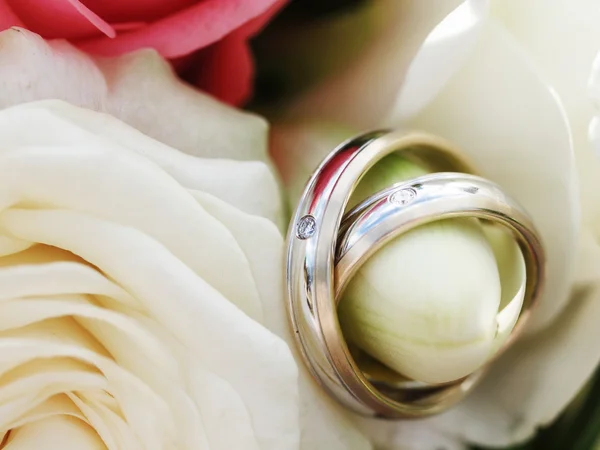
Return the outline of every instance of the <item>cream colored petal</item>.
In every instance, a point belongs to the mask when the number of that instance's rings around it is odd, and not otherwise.
[[[0,302],[0,331],[21,327],[53,318],[66,317],[75,317],[80,325],[97,339],[123,369],[130,371],[146,383],[168,403],[180,431],[182,446],[189,447],[198,446],[204,439],[200,432],[202,429],[198,411],[182,388],[185,384],[177,362],[169,353],[169,349],[151,333],[130,317],[97,307],[87,302],[85,298],[73,296],[58,298],[39,299],[31,298]],[[67,384],[65,389],[80,390]]]
[[[3,379],[7,380],[0,391],[3,409],[32,407],[49,397],[71,389],[85,391],[89,389],[105,390],[117,399],[119,406],[131,429],[144,448],[160,450],[162,446],[191,436],[176,437],[174,433],[175,425],[164,400],[139,379],[90,347],[91,343],[83,330],[77,327],[72,321],[62,320],[58,321],[47,321],[31,326],[11,331],[9,338],[4,332],[0,344],[5,360],[9,362],[9,367],[3,366]],[[7,417],[5,411],[1,417]],[[87,387],[80,385],[87,382]]]
[[[264,448],[284,449],[293,448],[298,443],[296,372],[288,347],[280,340],[228,302],[157,242],[135,230],[82,214],[68,211],[42,211],[8,210],[1,215],[0,225],[15,236],[60,247],[69,250],[102,269],[109,276],[142,301],[151,315],[168,329],[206,364],[209,369],[215,371],[235,388],[249,409],[257,439]]]
[[[36,407],[28,411],[25,415],[21,416],[18,420],[7,425],[7,428],[11,429],[16,428],[31,422],[57,415],[65,415],[75,417],[85,422],[87,422],[86,418],[76,406],[70,400],[68,396],[64,394],[59,394],[48,399]]]
[[[97,63],[103,72],[111,90],[107,100],[107,111],[151,137],[191,155],[210,158],[224,158],[236,160],[251,160],[266,161],[267,136],[268,126],[266,121],[258,116],[229,107],[202,93],[179,80],[167,62],[160,58],[155,51],[145,50],[113,59],[98,59]]]
[[[116,61],[101,61],[102,70],[66,43],[47,43],[28,32],[11,30],[1,36],[0,57],[24,63],[19,73],[0,64],[0,83],[12,90],[5,102],[18,103],[21,94],[36,98],[66,98],[77,104],[117,115],[142,131],[187,152],[208,157],[220,156],[243,161],[190,158],[111,120],[55,101],[19,107],[0,113],[0,135],[6,137],[0,150],[0,169],[12,174],[1,194],[3,229],[1,245],[5,257],[0,259],[0,275],[9,281],[0,296],[7,313],[4,333],[0,336],[1,370],[27,371],[26,379],[40,390],[33,398],[11,389],[23,411],[91,377],[115,398],[89,389],[67,394],[108,447],[135,448],[298,449],[300,422],[295,364],[285,343],[243,312],[260,319],[260,299],[279,302],[281,294],[268,281],[274,266],[260,262],[260,255],[279,256],[281,239],[274,226],[260,217],[247,222],[265,231],[265,240],[277,238],[268,255],[248,243],[251,237],[240,227],[228,226],[200,206],[189,190],[217,197],[249,213],[275,220],[279,210],[276,185],[265,161],[266,124],[259,118],[227,108],[184,87],[155,55],[145,52]],[[89,371],[57,370],[57,360],[84,361]],[[16,254],[39,241],[67,250],[62,254],[40,244]],[[322,431],[345,443],[327,423],[321,423]],[[71,383],[59,384],[52,376],[73,376]],[[44,70],[45,82],[35,83],[41,66]],[[38,208],[64,208],[60,211],[34,211]],[[48,360],[48,366],[36,366],[37,359]],[[244,247],[236,241],[238,234],[244,235]],[[28,211],[9,208],[16,205],[32,209]],[[26,218],[29,213],[46,217]],[[65,257],[70,250],[78,257]]]
[[[0,132],[4,138],[4,148],[10,148],[16,145],[20,146],[59,145],[65,142],[65,134],[57,130],[69,126],[69,143],[86,146],[90,140],[114,142],[154,162],[184,186],[212,194],[247,212],[264,216],[275,222],[280,219],[280,202],[278,189],[274,176],[267,163],[257,160],[236,161],[227,159],[225,154],[218,159],[193,156],[171,147],[138,131],[125,123],[110,115],[100,115],[91,110],[73,107],[61,101],[51,100],[22,105],[6,113],[11,115],[10,119],[0,123]],[[39,127],[38,133],[24,135],[21,127],[14,127],[14,123],[26,117],[28,123]]]
[[[178,360],[187,388],[188,393],[196,405],[201,417],[201,425],[205,430],[207,440],[211,450],[227,450],[233,448],[242,448],[250,450],[261,450],[260,444],[255,434],[252,421],[251,412],[234,386],[216,372],[208,368],[197,354],[192,352],[172,335],[170,331],[162,325],[146,317],[135,316],[141,322],[169,347],[173,356]]]
[[[0,167],[13,174],[15,183],[4,192],[4,207],[19,203],[35,209],[48,205],[70,208],[61,224],[40,220],[38,230],[26,239],[35,244],[47,233],[56,234],[53,247],[68,250],[62,252],[38,245],[23,253],[0,258],[0,278],[3,270],[10,282],[3,296],[11,335],[17,326],[32,322],[32,328],[55,317],[73,316],[105,352],[162,401],[161,412],[146,408],[156,419],[170,413],[159,436],[160,427],[143,438],[144,445],[175,439],[169,426],[177,428],[178,441],[183,448],[215,448],[296,449],[299,439],[298,404],[295,365],[284,344],[237,308],[229,306],[223,293],[240,306],[254,295],[260,308],[254,278],[260,274],[261,297],[274,295],[279,302],[281,293],[267,284],[280,255],[265,265],[256,246],[242,249],[225,225],[200,206],[188,189],[203,187],[193,183],[198,171],[187,170],[191,160],[161,151],[160,145],[140,145],[137,133],[100,118],[102,137],[83,127],[75,127],[68,114],[59,114],[74,107],[53,103],[18,107],[5,114],[3,134],[7,135],[7,145],[0,153]],[[97,399],[91,401],[74,398],[90,422],[105,430],[102,435],[106,442],[124,440],[123,423],[102,408]],[[48,139],[19,139],[10,123],[37,118]],[[127,409],[127,428],[144,431],[148,418],[131,409],[130,398],[118,394],[119,404]],[[282,240],[274,225],[265,219],[241,213],[232,219],[249,216],[251,225],[269,230],[266,237],[280,244]],[[212,273],[224,278],[230,269],[229,284],[218,292],[204,281]],[[5,236],[21,242],[22,223],[5,230]],[[98,304],[113,309],[114,313],[70,294],[89,293]],[[56,296],[9,301],[13,296],[48,294]],[[200,236],[204,241],[195,253],[184,245],[190,239],[194,245]],[[113,375],[106,389],[120,389],[119,378]],[[70,219],[72,213],[91,222],[91,227]],[[143,314],[160,319],[154,328]],[[189,386],[189,399],[177,389],[181,386]],[[185,229],[198,213],[196,228]],[[18,281],[35,283],[35,288],[24,288]],[[31,407],[31,398],[22,398],[22,405]],[[213,262],[202,266],[198,266],[200,258]],[[70,141],[65,148],[61,129]],[[87,262],[111,277],[106,279]],[[243,291],[244,277],[252,283]],[[218,260],[229,263],[217,270]],[[177,361],[169,361],[178,347]],[[170,176],[160,169],[170,165]],[[69,250],[79,256],[64,257]],[[239,297],[226,290],[238,289]],[[210,247],[224,251],[211,254]],[[3,213],[10,215],[18,211],[9,209]],[[227,239],[219,244],[218,234]],[[76,238],[75,228],[84,234]],[[105,233],[96,233],[106,224]],[[251,265],[260,264],[258,273]]]
[[[15,430],[10,434],[7,444],[4,448],[8,450],[35,450],[39,449],[50,450],[107,450],[98,435],[91,427],[80,420],[69,416],[56,416],[37,421]]]
[[[454,409],[436,419],[436,424],[447,432],[481,445],[502,446],[527,439],[540,427],[550,423],[563,409],[587,380],[600,358],[600,346],[589,344],[600,341],[598,322],[600,315],[600,293],[597,287],[591,291],[578,293],[556,322],[540,333],[521,342],[502,358],[472,395]]]
[[[101,402],[97,401],[90,401],[86,393],[81,391],[76,393],[70,392],[66,393],[72,404],[84,415],[85,419],[101,438],[108,449],[108,450],[134,448],[140,443],[134,432],[121,415]],[[108,397],[108,393],[102,392],[104,394]]]
[[[507,33],[493,24],[489,24],[472,55],[450,81],[437,98],[409,125],[439,134],[463,149],[485,176],[498,183],[530,212],[541,234],[547,253],[547,268],[546,287],[530,327],[532,331],[546,325],[565,307],[573,275],[579,219],[576,180],[569,128],[561,105],[551,89],[539,76],[534,67]]]
[[[68,390],[86,390],[90,389],[105,390],[109,389],[107,381],[99,372],[90,369],[83,364],[64,358],[51,358],[53,359],[27,361],[3,374],[0,390],[2,421],[2,429],[10,429],[24,417],[52,398]]]
[[[400,85],[398,97],[394,109],[386,121],[394,123],[400,120],[405,120],[415,115],[433,99],[464,61],[475,45],[486,21],[489,8],[489,0],[467,0],[460,4],[443,19],[429,34],[410,63],[404,82]]]
[[[283,238],[274,224],[263,218],[245,213],[209,194],[198,191],[189,191],[192,195],[203,208],[231,232],[232,236],[247,259],[260,296],[265,326],[280,335],[282,328],[287,327],[287,323],[282,323],[273,311],[273,303],[281,304],[284,302],[283,295],[283,259],[284,253]],[[282,276],[273,276],[279,272]],[[273,318],[274,314],[277,319]]]
[[[108,408],[99,402],[95,402],[91,405],[85,404],[76,394],[68,393],[51,397],[22,416],[16,421],[7,426],[11,429],[16,429],[35,422],[57,416],[69,416],[77,418],[91,426],[100,437],[109,450],[136,448],[139,444],[132,434],[130,429],[119,415],[109,411],[98,420],[99,414],[90,414],[90,410],[96,409],[106,413]]]
[[[588,141],[588,126],[594,115],[594,105],[590,98],[588,87],[588,83],[593,61],[600,49],[600,9],[596,0],[494,0],[493,11],[498,20],[518,39],[519,43],[553,87],[563,103],[570,122],[580,178],[584,220],[592,222],[598,237],[600,233],[600,204],[597,200],[598,186],[600,175],[600,161],[597,153],[592,150]]]
[[[126,316],[91,304],[82,296],[63,296],[58,298],[49,297],[44,299],[34,298],[22,298],[0,301],[0,332],[25,326],[53,318],[73,317],[102,344],[115,360],[125,369],[139,372],[141,376],[151,378],[156,367],[160,367],[160,375],[175,383],[180,382],[177,365],[164,346],[151,334],[140,326],[137,322]]]
[[[303,96],[291,109],[291,117],[308,117],[339,121],[350,124],[361,129],[381,126],[382,121],[394,106],[401,86],[406,79],[409,68],[429,34],[444,18],[463,2],[455,1],[422,0],[417,2],[403,1],[386,1],[374,3],[374,8],[380,8],[375,15],[378,19],[375,29],[379,31],[351,62]],[[460,58],[449,58],[439,74],[431,74],[436,80],[435,85],[441,85],[446,74]],[[417,58],[416,75],[430,66],[430,55],[428,50]],[[451,46],[452,51],[463,52],[463,45]],[[421,99],[410,98],[411,105],[422,104]],[[427,88],[419,88],[419,94],[428,95]],[[416,83],[413,75],[410,84]]]
[[[58,99],[93,110],[109,113],[135,127],[143,133],[188,154],[196,156],[247,161],[243,166],[217,160],[203,165],[201,186],[210,187],[211,193],[218,193],[244,210],[266,216],[279,223],[281,211],[275,182],[269,170],[266,152],[267,126],[263,119],[221,104],[181,82],[159,56],[148,50],[111,60],[95,61],[66,42],[58,41],[47,42],[31,32],[21,29],[11,29],[0,33],[0,82],[2,86],[0,102],[1,108],[35,100]],[[179,172],[190,173],[179,163]],[[242,185],[243,189],[232,189],[232,185]],[[163,160],[170,161],[168,155]]]
[[[0,236],[0,257],[5,255],[9,255],[15,253],[23,251],[29,248],[32,244],[28,242],[21,241],[17,239],[11,238],[4,236]]]
[[[124,224],[144,231],[167,245],[171,251],[227,297],[251,316],[259,320],[262,314],[255,285],[247,261],[227,229],[203,210],[184,188],[148,160],[115,145],[108,147],[99,142],[89,140],[86,146],[62,146],[21,148],[5,151],[0,162],[0,173],[5,173],[3,194],[0,199],[4,207],[21,202],[53,206],[88,212],[97,216],[119,221]],[[237,283],[230,283],[233,277]]]
[[[79,293],[99,295],[135,309],[140,308],[140,304],[121,288],[103,276],[96,270],[87,265],[71,261],[59,261],[44,263],[33,263],[21,257],[30,252],[23,252],[10,257],[0,258],[0,299],[44,295],[52,296],[58,294],[75,294]],[[47,248],[34,247],[35,253],[50,253]]]

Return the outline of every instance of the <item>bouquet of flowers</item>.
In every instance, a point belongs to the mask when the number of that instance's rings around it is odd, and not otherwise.
[[[0,450],[463,450],[467,449],[588,450],[600,448],[600,325],[600,135],[600,5],[597,0],[105,0],[0,0]]]

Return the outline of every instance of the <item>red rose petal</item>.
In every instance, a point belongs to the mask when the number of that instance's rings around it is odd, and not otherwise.
[[[24,27],[23,23],[20,19],[14,12],[6,0],[0,0],[0,29],[4,30],[13,27]]]
[[[111,24],[114,29],[117,33],[122,32],[129,31],[141,28],[147,26],[147,22],[113,22]]]
[[[110,56],[148,47],[154,48],[162,55],[167,58],[176,58],[196,51],[220,40],[249,21],[270,10],[271,6],[281,3],[277,0],[204,0],[190,7],[150,24],[146,27],[119,35],[116,39],[102,38],[93,39],[80,43],[80,47],[93,53]]]
[[[213,50],[214,57],[211,63],[206,69],[201,71],[196,84],[202,89],[214,95],[221,100],[232,105],[237,106],[245,104],[250,98],[253,90],[254,64],[251,51],[248,42],[249,37],[253,36],[259,32],[287,0],[278,0],[264,13],[248,22],[222,41],[208,48]]]
[[[184,78],[200,88],[227,103],[236,106],[242,105],[248,101],[252,93],[254,68],[251,51],[247,41],[252,36],[260,31],[285,2],[287,0],[278,0],[262,14],[244,24],[224,39],[194,54],[172,60],[173,65]]]
[[[159,19],[191,6],[203,0],[85,0],[86,5],[111,24],[115,22],[135,22],[140,21],[148,23]]]
[[[21,18],[25,27],[47,38],[59,38],[76,39],[96,35],[100,31],[108,37],[116,37],[116,31],[96,14],[77,0],[7,0],[7,4],[11,6],[15,14]]]
[[[249,99],[252,89],[253,62],[245,34],[236,32],[206,49],[202,51],[198,60],[196,84],[199,88],[210,93],[226,103],[234,105],[241,105]]]

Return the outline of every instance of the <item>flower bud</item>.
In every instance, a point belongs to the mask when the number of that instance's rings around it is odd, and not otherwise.
[[[519,250],[511,237],[496,228],[487,229],[476,219],[460,218],[442,220],[418,227],[393,240],[368,260],[349,284],[339,305],[340,320],[346,339],[394,370],[410,378],[429,383],[446,382],[466,376],[484,364],[509,333],[515,320],[498,335],[498,310],[511,300],[516,289],[520,295],[516,302],[522,302],[522,285],[512,280],[524,279],[524,263]],[[412,178],[427,173],[424,169],[398,155],[390,155],[369,171],[353,195],[356,202],[377,191],[396,182]],[[511,305],[516,318],[521,305]],[[502,261],[509,267],[502,271],[498,265]],[[513,270],[520,270],[521,278],[512,275]],[[503,303],[503,286],[509,295]]]

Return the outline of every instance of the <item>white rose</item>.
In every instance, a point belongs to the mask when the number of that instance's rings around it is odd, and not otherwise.
[[[266,158],[266,124],[260,118],[226,107],[179,82],[165,63],[153,52],[142,52],[116,59],[95,61],[64,42],[47,43],[33,33],[15,29],[0,33],[0,298],[0,439],[7,450],[68,449],[245,449],[368,449],[368,443],[352,428],[324,396],[318,395],[303,370],[299,379],[284,311],[282,276],[283,241],[275,223],[281,219],[278,189]]]
[[[548,259],[546,288],[527,335],[495,363],[482,383],[463,403],[441,416],[418,423],[372,424],[371,435],[383,445],[416,450],[437,449],[443,441],[448,448],[462,448],[467,443],[501,446],[528,439],[538,427],[552,421],[584,384],[600,360],[600,347],[589,345],[600,338],[597,321],[600,316],[600,251],[598,246],[600,209],[595,199],[600,165],[589,144],[587,129],[594,112],[588,94],[588,78],[600,41],[600,12],[595,1],[539,0],[490,2],[483,0],[438,2],[432,1],[387,1],[370,4],[333,22],[326,20],[314,27],[284,30],[277,42],[284,49],[289,34],[297,42],[328,41],[324,51],[341,46],[357,28],[371,33],[370,38],[345,60],[328,77],[287,106],[287,122],[275,127],[273,152],[294,201],[307,174],[333,146],[356,131],[385,126],[423,129],[442,136],[464,150],[485,176],[499,183],[531,212],[545,242]],[[359,274],[364,306],[377,315],[385,298],[404,307],[409,295],[397,296],[397,273],[390,270],[390,262],[419,256],[415,251],[396,248],[375,256]],[[483,336],[494,325],[491,321],[465,320],[465,310],[474,311],[478,306],[471,296],[463,295],[469,286],[464,280],[455,296],[463,304],[448,302],[444,310],[452,324],[461,324],[456,334]],[[436,367],[431,355],[449,356],[442,347],[410,358],[410,367],[423,362],[422,376]],[[447,287],[453,284],[439,271],[433,281],[430,273],[412,274],[413,285],[439,283]],[[465,264],[481,277],[485,269],[455,250],[453,264]],[[433,333],[438,323],[429,328],[411,330],[405,342]],[[400,344],[383,331],[374,346]],[[582,181],[583,220],[581,228],[578,174]],[[394,325],[382,313],[376,325]],[[443,298],[434,297],[430,305],[444,307]],[[485,314],[494,313],[493,301],[481,301],[489,306]],[[596,122],[589,133],[599,142]],[[493,286],[493,277],[488,277],[480,285]],[[454,343],[452,336],[445,336],[446,342]],[[597,80],[593,92],[598,100]],[[324,53],[314,58],[325,61]]]

